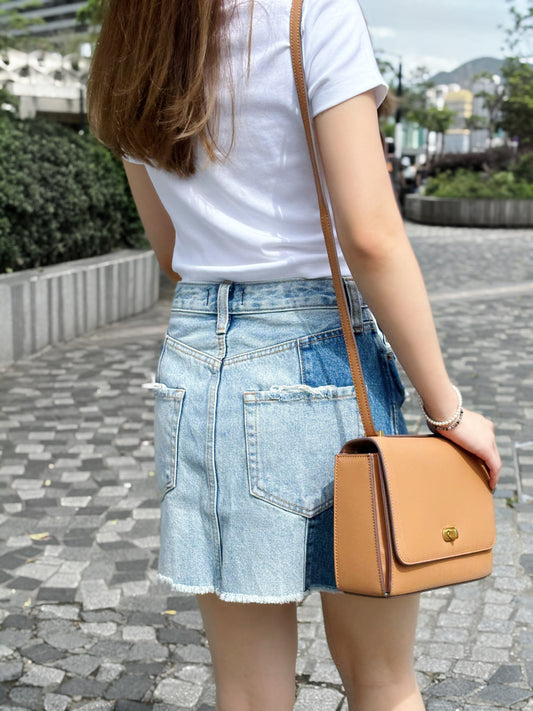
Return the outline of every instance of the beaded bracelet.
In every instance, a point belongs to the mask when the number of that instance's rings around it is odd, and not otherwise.
[[[442,431],[449,431],[455,429],[461,422],[463,418],[464,412],[462,408],[456,421],[447,426],[438,426],[432,425],[433,428],[437,430]]]
[[[438,421],[431,418],[426,411],[421,397],[419,398],[421,407],[427,422],[430,425],[437,429],[444,430],[449,430],[453,429],[459,425],[462,419],[464,413],[463,408],[463,399],[460,390],[454,385],[452,385],[458,396],[459,401],[457,409],[452,417],[444,421]]]

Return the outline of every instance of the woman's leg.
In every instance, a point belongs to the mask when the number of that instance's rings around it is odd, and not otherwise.
[[[419,599],[418,594],[388,599],[370,598],[355,595],[322,593],[322,602],[326,633],[330,651],[340,673],[348,698],[350,711],[423,711],[424,706],[416,680],[413,665],[413,654]]]
[[[295,668],[297,649],[296,604],[244,604],[223,602],[214,594],[197,596],[209,644],[215,677],[217,693],[216,711],[292,711],[295,698]]]

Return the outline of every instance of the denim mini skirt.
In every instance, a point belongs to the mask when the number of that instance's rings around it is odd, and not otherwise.
[[[333,484],[334,456],[347,440],[364,435],[350,372],[331,278],[262,282],[178,283],[154,382],[156,478],[161,501],[159,576],[176,590],[195,594],[216,593],[222,600],[235,602],[280,603],[302,600],[311,590],[336,591],[333,558]],[[406,432],[401,410],[404,394],[392,351],[351,279],[343,279],[376,427],[388,434]]]

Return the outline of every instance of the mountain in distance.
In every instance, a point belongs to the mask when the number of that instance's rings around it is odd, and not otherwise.
[[[435,85],[444,84],[458,84],[464,88],[471,88],[473,77],[483,72],[488,72],[492,75],[497,74],[501,74],[501,68],[504,60],[491,57],[485,57],[472,60],[463,64],[454,70],[449,72],[439,72],[430,79]]]

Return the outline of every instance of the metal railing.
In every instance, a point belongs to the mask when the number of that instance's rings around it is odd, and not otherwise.
[[[533,441],[529,441],[525,442],[515,442],[513,445],[513,461],[515,473],[517,489],[517,496],[520,503],[533,503],[533,495],[527,494],[524,489],[524,483],[522,475],[522,471],[520,461],[520,451],[528,449],[533,449]]]

